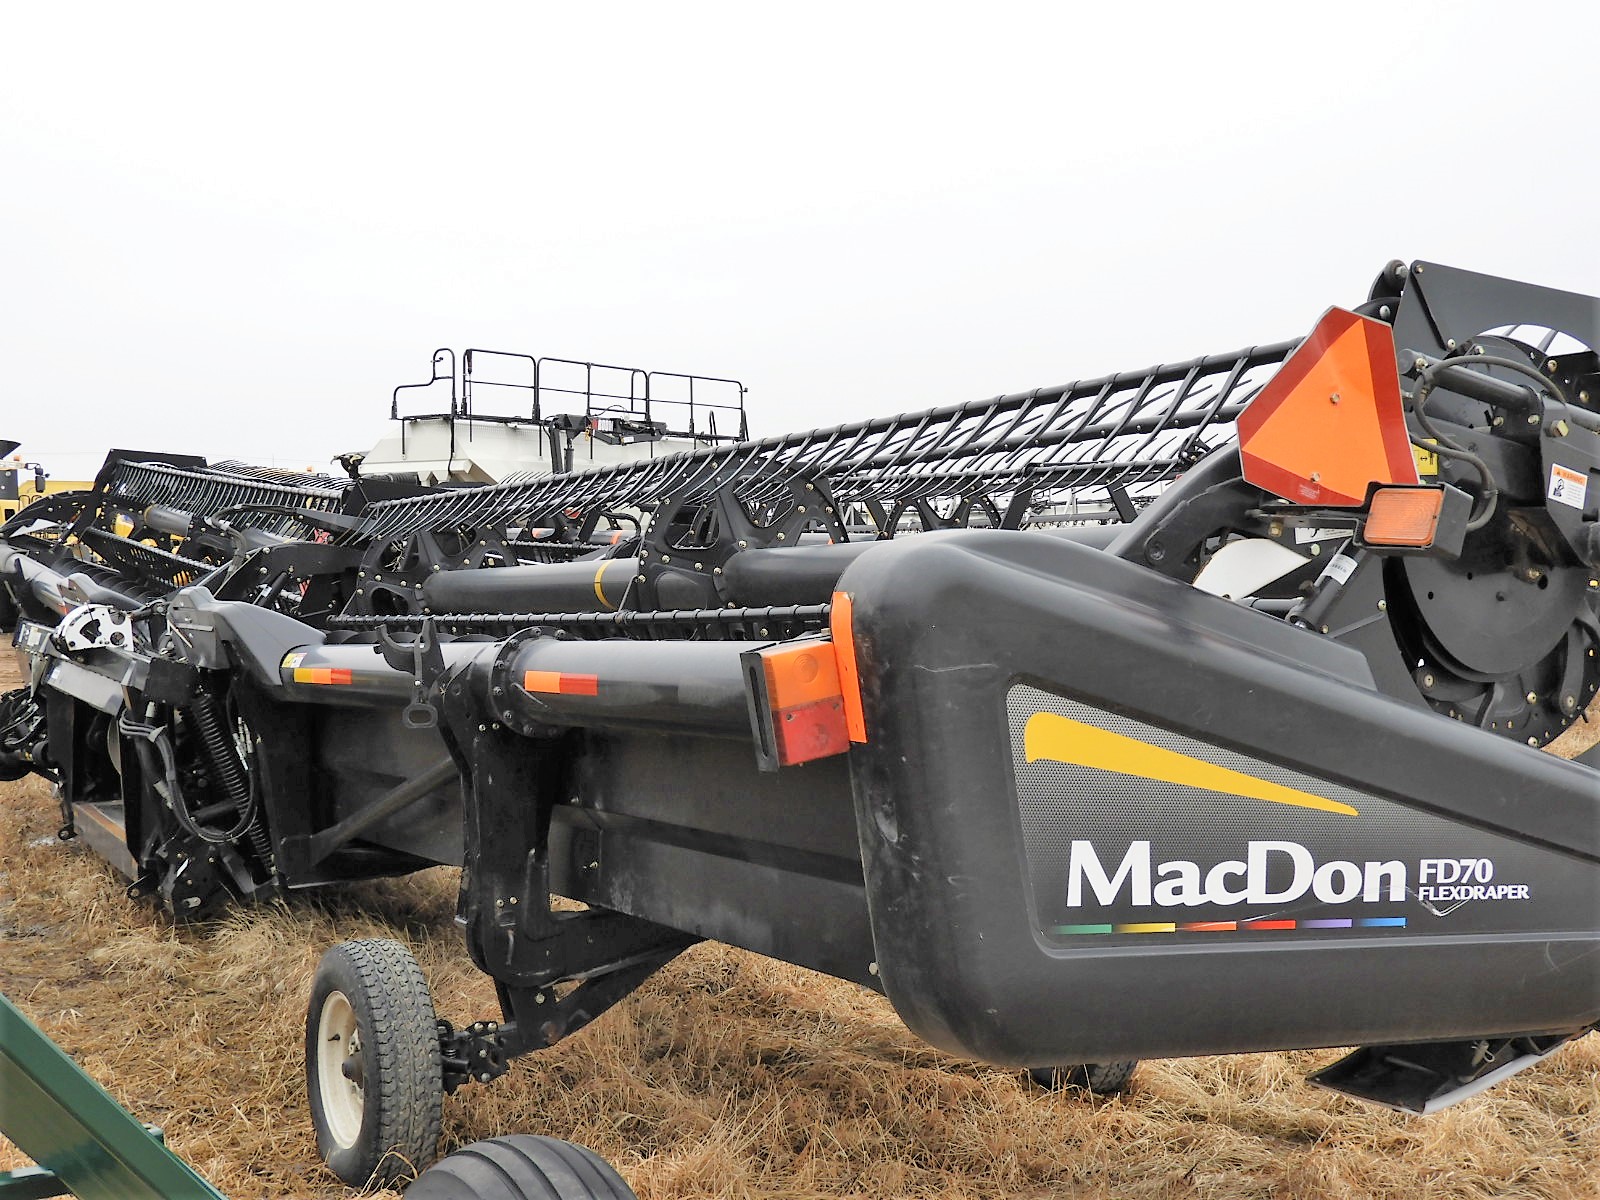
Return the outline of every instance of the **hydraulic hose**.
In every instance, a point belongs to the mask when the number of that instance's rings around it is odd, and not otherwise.
[[[1492,518],[1498,502],[1499,491],[1489,467],[1482,458],[1461,446],[1434,426],[1426,411],[1428,400],[1446,372],[1455,371],[1454,378],[1447,384],[1462,394],[1520,415],[1539,414],[1543,411],[1542,391],[1555,394],[1553,384],[1531,363],[1500,355],[1469,354],[1432,361],[1406,350],[1413,358],[1419,385],[1412,399],[1411,408],[1425,434],[1434,439],[1433,444],[1411,439],[1420,448],[1467,463],[1478,473],[1484,486],[1479,499],[1481,509],[1468,522],[1466,528],[1469,532],[1482,528]],[[1466,370],[1470,366],[1498,367],[1518,373],[1534,381],[1536,386],[1529,388]]]

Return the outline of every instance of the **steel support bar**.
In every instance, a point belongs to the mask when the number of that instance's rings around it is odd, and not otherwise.
[[[457,768],[453,759],[447,758],[421,775],[410,778],[378,799],[368,804],[335,825],[313,836],[310,841],[310,861],[313,865],[371,828],[424,797],[457,776]]]
[[[144,1126],[123,1109],[41,1030],[0,995],[0,1132],[80,1200],[222,1200],[222,1194],[162,1145]],[[60,1195],[58,1191],[19,1191],[15,1195]]]

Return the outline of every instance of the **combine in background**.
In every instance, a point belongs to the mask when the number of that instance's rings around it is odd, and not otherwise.
[[[347,472],[374,474],[410,473],[429,485],[495,483],[516,475],[571,472],[744,440],[748,435],[744,405],[746,389],[739,381],[496,351],[436,349],[429,381],[395,388],[389,417],[400,427],[366,453],[339,456]]]

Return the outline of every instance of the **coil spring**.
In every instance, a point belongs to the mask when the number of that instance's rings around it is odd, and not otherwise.
[[[197,697],[190,710],[194,725],[200,735],[208,758],[228,800],[233,803],[242,820],[251,812],[251,789],[244,765],[228,732],[220,703],[215,697],[202,695]],[[244,833],[260,862],[271,869],[271,843],[259,813],[255,813]]]

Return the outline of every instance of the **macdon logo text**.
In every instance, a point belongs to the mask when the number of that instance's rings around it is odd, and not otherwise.
[[[1229,859],[1205,867],[1193,861],[1177,859],[1156,863],[1150,840],[1134,841],[1109,870],[1089,840],[1071,842],[1066,898],[1069,909],[1092,903],[1107,907],[1123,902],[1138,907],[1181,907],[1288,904],[1309,896],[1325,904],[1403,902],[1409,883],[1408,865],[1400,859],[1317,862],[1310,850],[1295,842],[1268,840],[1247,842],[1243,859]],[[1440,883],[1470,882],[1475,886],[1460,899],[1528,899],[1526,885],[1489,885],[1494,869],[1491,859],[1422,859],[1419,875],[1441,893]]]
[[[1330,905],[1362,900],[1366,904],[1390,904],[1405,899],[1411,874],[1400,859],[1369,859],[1363,863],[1338,859],[1320,864],[1299,842],[1249,842],[1243,859],[1225,859],[1205,869],[1186,858],[1157,863],[1148,842],[1133,842],[1114,868],[1109,871],[1091,842],[1074,842],[1067,866],[1067,908],[1076,909],[1087,903],[1110,907],[1123,899],[1137,907],[1199,907],[1208,904],[1290,904],[1308,896]],[[1444,901],[1531,899],[1526,883],[1495,883],[1493,858],[1427,858],[1418,863],[1419,900]]]

